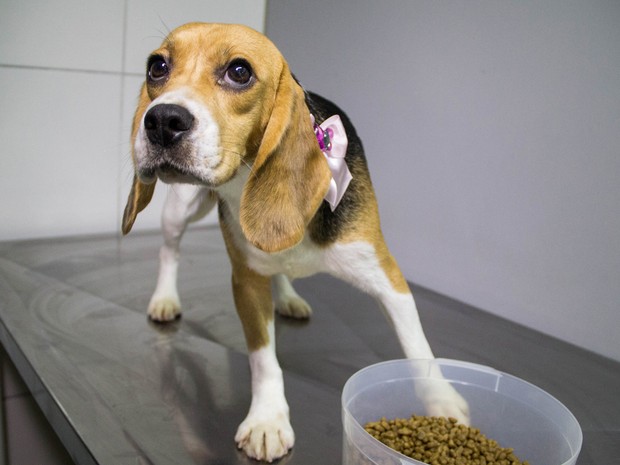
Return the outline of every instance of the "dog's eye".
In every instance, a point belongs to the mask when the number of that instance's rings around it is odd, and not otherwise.
[[[244,60],[234,60],[228,67],[225,72],[223,80],[226,84],[235,89],[241,89],[250,85],[253,77],[252,70],[249,64]]]
[[[150,81],[155,82],[159,82],[167,78],[169,71],[169,67],[166,61],[161,56],[155,56],[157,57],[152,57],[148,64],[148,70],[147,74]]]

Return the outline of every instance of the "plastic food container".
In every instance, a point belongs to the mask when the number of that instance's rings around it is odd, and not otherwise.
[[[485,366],[447,359],[430,360],[397,360],[380,363],[361,370],[352,376],[345,385],[342,396],[343,446],[343,465],[394,465],[423,464],[391,449],[375,439],[363,429],[363,424],[383,418],[409,418],[412,414],[426,415],[424,405],[415,392],[416,383],[444,382],[432,374],[439,367],[444,377],[469,403],[471,423],[490,439],[494,439],[503,447],[512,448],[521,461],[527,460],[533,465],[574,465],[582,445],[582,431],[576,419],[564,405],[541,389],[525,381]]]

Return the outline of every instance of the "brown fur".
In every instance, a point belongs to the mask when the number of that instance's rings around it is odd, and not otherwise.
[[[132,146],[144,113],[152,100],[174,88],[187,87],[195,89],[195,97],[217,111],[212,112],[222,130],[221,139],[248,162],[253,162],[253,172],[243,191],[240,221],[245,236],[253,245],[267,252],[277,252],[299,243],[310,225],[309,233],[318,242],[326,245],[336,240],[347,242],[363,240],[373,244],[383,269],[398,292],[409,292],[408,286],[384,242],[380,227],[378,210],[361,145],[352,126],[346,129],[351,141],[347,159],[354,178],[337,214],[328,211],[326,204],[319,210],[331,176],[312,131],[309,114],[312,110],[319,122],[332,114],[344,114],[341,110],[331,111],[305,100],[304,92],[294,79],[284,58],[266,38],[250,29],[240,27],[231,33],[222,26],[189,24],[178,29],[153,54],[175,59],[174,79],[165,85],[143,85],[132,128]],[[254,70],[266,84],[237,95],[216,88],[212,79],[204,79],[205,74],[216,74],[218,63],[225,63],[234,56],[261,56],[266,68]],[[150,201],[155,187],[154,180],[145,180],[135,176],[123,219],[122,231],[126,235],[131,229],[137,215]],[[252,105],[259,100],[263,105]]]
[[[151,202],[155,187],[155,183],[147,184],[141,182],[135,174],[132,185],[132,187],[125,208],[122,221],[122,233],[125,235],[129,233],[132,228],[138,213],[142,211]]]
[[[276,47],[263,35],[243,26],[190,24],[174,30],[148,61],[156,73],[147,77],[134,118],[132,136],[136,174],[123,219],[123,233],[129,233],[137,214],[150,202],[157,176],[165,181],[195,183],[215,193],[219,204],[220,225],[232,266],[233,295],[248,346],[252,379],[252,407],[234,436],[238,446],[251,457],[270,461],[283,456],[295,443],[283,381],[270,332],[274,329],[270,274],[286,272],[289,278],[327,270],[373,295],[382,303],[408,358],[433,358],[432,352],[424,336],[409,287],[387,247],[381,231],[378,208],[362,144],[346,114],[329,101],[302,89]],[[349,141],[345,161],[353,177],[336,210],[323,200],[332,176],[313,132],[310,113],[319,124],[332,115],[340,115]],[[449,386],[433,385],[432,392],[423,392],[430,415],[457,417],[467,422],[467,403]],[[195,213],[182,202],[166,204],[183,218],[167,218],[168,236],[182,232]],[[176,273],[164,272],[177,269],[178,237],[164,246],[159,278],[176,279]],[[283,275],[275,280],[280,305],[298,305],[299,299]],[[157,304],[177,303],[176,289],[154,294]],[[178,315],[179,307],[172,311],[148,313],[167,321]],[[307,318],[310,309],[303,308],[285,314]],[[193,189],[196,201],[204,200],[204,189]],[[237,66],[249,66],[253,73],[236,74]],[[146,111],[151,112],[144,128],[142,122]]]
[[[285,62],[279,80],[275,103],[253,166],[252,174],[246,183],[241,200],[240,224],[246,237],[253,245],[267,252],[276,252],[293,246],[301,241],[308,225],[324,198],[331,176],[329,169],[312,131],[308,130],[312,127],[309,113],[305,104],[303,91],[294,80]]]
[[[304,93],[295,81],[283,57],[271,42],[262,35],[248,28],[238,26],[232,31],[224,25],[212,25],[188,24],[178,29],[152,54],[174,58],[173,78],[163,85],[144,85],[134,119],[134,129],[132,133],[132,148],[135,141],[138,125],[151,101],[165,92],[184,87],[193,89],[195,98],[209,107],[221,130],[220,137],[229,152],[236,153],[222,177],[222,184],[234,175],[242,159],[247,163],[253,162],[253,174],[247,183],[242,196],[240,222],[248,240],[257,247],[268,252],[274,252],[293,246],[302,239],[306,228],[321,203],[329,183],[330,172],[311,130],[310,117],[304,102]],[[262,60],[252,60],[260,82],[240,94],[218,88],[213,79],[204,79],[220,72],[219,68],[233,58],[260,56]],[[123,219],[123,233],[128,234],[138,214],[149,202],[153,187],[146,187],[149,180],[136,175],[130,198],[132,207],[127,209]]]
[[[172,74],[166,83],[144,83],[132,126],[132,148],[144,114],[152,100],[163,93],[182,88],[192,90],[192,97],[208,107],[220,128],[220,137],[224,150],[238,155],[229,157],[220,177],[222,185],[233,176],[242,162],[252,164],[252,172],[243,189],[239,220],[246,240],[265,252],[275,252],[289,248],[300,242],[306,233],[317,243],[326,246],[336,241],[344,242],[366,241],[374,246],[379,262],[397,292],[408,293],[409,287],[384,242],[380,227],[379,214],[361,143],[344,112],[320,97],[305,93],[293,77],[284,58],[268,39],[248,28],[190,24],[176,30],[152,55],[164,57],[171,62]],[[273,318],[269,280],[248,268],[242,252],[236,246],[225,221],[220,222],[233,268],[233,292],[250,351],[268,344],[267,323]],[[350,141],[346,159],[354,178],[339,207],[333,213],[323,200],[330,178],[330,172],[314,135],[310,118],[311,111],[319,123],[333,114],[341,114]],[[259,80],[254,86],[240,93],[220,88],[213,77],[233,58],[248,58]],[[137,215],[151,200],[156,180],[143,177],[137,169],[123,219],[123,234],[129,233]]]
[[[222,223],[221,228],[232,267],[232,283],[233,293],[236,309],[242,324],[247,345],[250,352],[265,346],[269,343],[268,324],[274,317],[273,312],[270,277],[261,276],[248,267],[243,253],[238,249],[226,224]]]

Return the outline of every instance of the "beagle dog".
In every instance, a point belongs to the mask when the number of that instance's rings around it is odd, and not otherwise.
[[[235,435],[237,446],[254,459],[272,461],[286,454],[295,442],[284,392],[282,371],[277,361],[274,343],[274,303],[280,313],[300,318],[309,317],[310,307],[293,289],[289,280],[325,271],[350,283],[377,298],[393,326],[406,356],[419,359],[434,358],[421,327],[416,306],[408,285],[384,241],[380,227],[378,209],[361,142],[349,119],[337,106],[322,97],[305,91],[293,76],[283,56],[265,36],[249,28],[237,25],[193,23],[176,28],[148,58],[146,80],[142,87],[132,129],[132,152],[135,174],[121,226],[125,235],[130,231],[138,213],[149,204],[157,179],[176,185],[170,189],[163,215],[164,245],[161,250],[159,281],[149,307],[149,317],[161,321],[173,320],[181,312],[176,286],[178,244],[187,223],[203,215],[217,203],[221,228],[232,267],[232,291],[248,347],[252,384],[252,399],[248,414]],[[419,390],[429,415],[450,416],[468,422],[468,405],[446,381]]]

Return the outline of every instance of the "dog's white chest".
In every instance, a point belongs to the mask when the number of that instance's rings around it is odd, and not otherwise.
[[[311,242],[307,237],[302,242],[293,248],[277,253],[267,253],[260,250],[253,246],[243,239],[248,261],[248,266],[263,275],[272,275],[280,273],[286,274],[290,278],[296,278],[308,276],[323,270],[322,261],[323,254],[321,249]]]
[[[260,274],[268,276],[281,273],[291,278],[296,278],[308,276],[324,270],[325,250],[315,244],[306,236],[301,243],[289,249],[275,253],[267,253],[255,247],[246,240],[238,221],[242,186],[247,181],[248,170],[242,168],[234,179],[218,189],[218,195],[226,202],[231,218],[227,220],[227,225],[231,232],[236,244],[244,253],[248,266]]]

